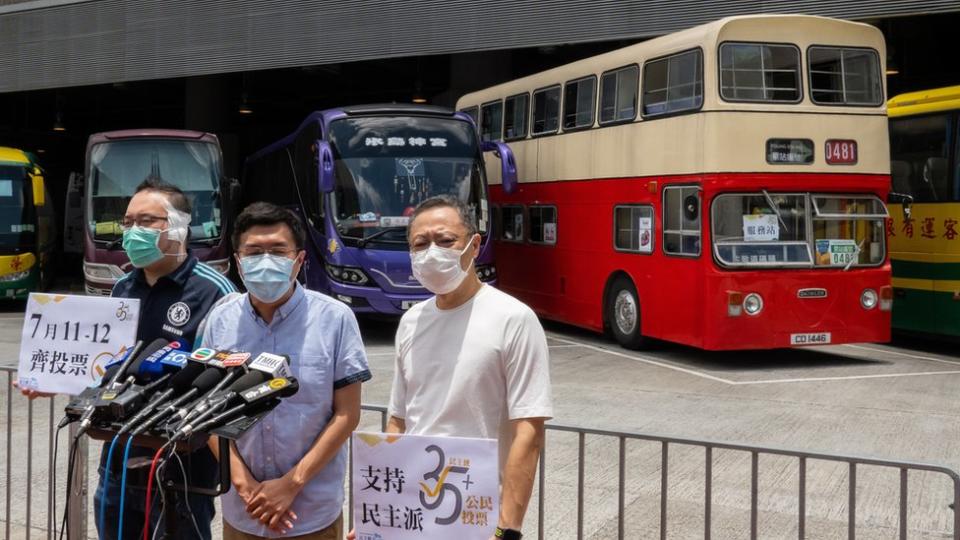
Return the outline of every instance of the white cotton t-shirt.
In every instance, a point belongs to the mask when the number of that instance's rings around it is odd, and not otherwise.
[[[501,471],[513,439],[509,420],[528,418],[551,418],[553,413],[549,375],[549,353],[545,334],[539,320],[529,307],[498,289],[484,284],[474,297],[463,305],[447,310],[438,309],[435,297],[412,307],[401,319],[396,337],[396,364],[389,410],[389,414],[405,421],[406,433],[416,435],[470,437],[499,439]]]

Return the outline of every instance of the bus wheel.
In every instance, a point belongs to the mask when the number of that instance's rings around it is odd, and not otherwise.
[[[629,349],[638,349],[644,347],[647,341],[640,332],[640,306],[635,288],[631,282],[625,277],[619,277],[613,283],[610,290],[610,294],[607,304],[607,318],[613,334],[617,342],[622,346]]]

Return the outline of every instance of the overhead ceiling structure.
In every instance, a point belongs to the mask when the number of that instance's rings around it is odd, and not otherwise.
[[[259,0],[0,0],[0,93],[349,62],[387,58],[417,56],[651,37],[731,15],[757,13],[801,13],[857,20],[871,20],[921,14],[960,12],[960,0],[717,0]]]

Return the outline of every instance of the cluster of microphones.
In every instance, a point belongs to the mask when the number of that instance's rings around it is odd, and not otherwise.
[[[219,351],[202,348],[190,352],[182,342],[159,339],[145,346],[141,342],[131,348],[121,360],[107,367],[99,385],[88,388],[67,405],[63,423],[80,422],[78,435],[94,428],[108,430],[113,434],[134,436],[145,434],[160,437],[170,442],[186,439],[197,433],[205,433],[274,408],[281,399],[296,394],[299,384],[292,376],[287,356],[263,352],[255,357],[243,352]]]

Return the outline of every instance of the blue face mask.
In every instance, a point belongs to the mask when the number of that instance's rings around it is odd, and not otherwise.
[[[131,227],[123,232],[122,246],[124,249],[133,266],[137,268],[143,268],[152,264],[162,259],[164,255],[158,246],[159,238],[161,231],[151,228],[136,225]]]
[[[242,272],[242,279],[249,293],[262,302],[269,304],[278,301],[290,288],[293,278],[292,274],[295,262],[293,259],[264,253],[265,254],[244,257],[240,259],[240,265]]]

